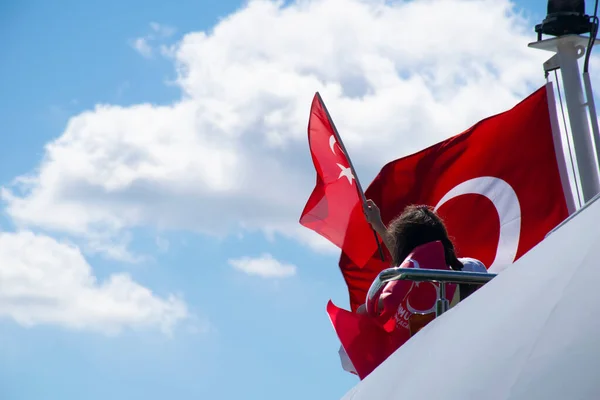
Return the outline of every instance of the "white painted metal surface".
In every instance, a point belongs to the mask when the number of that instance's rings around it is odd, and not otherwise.
[[[570,399],[600,399],[600,319],[597,314],[600,307],[600,228],[600,200],[596,200],[484,287],[426,327],[404,345],[369,376],[346,395],[342,400],[388,400],[425,399],[448,400],[481,399],[491,400]]]

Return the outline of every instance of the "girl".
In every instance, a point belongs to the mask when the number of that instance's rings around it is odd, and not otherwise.
[[[440,241],[443,246],[446,265],[456,271],[466,271],[487,273],[487,269],[481,261],[471,258],[457,258],[454,246],[448,235],[445,225],[439,216],[428,206],[408,206],[398,218],[394,219],[387,228],[381,218],[379,209],[372,200],[368,200],[364,210],[367,220],[383,240],[392,257],[392,267],[400,266],[409,255],[418,247],[433,242]],[[399,281],[393,281],[386,284],[377,301],[377,312],[373,317],[387,319],[386,314],[394,315],[394,320],[401,321],[406,317],[405,310],[401,306],[402,300],[405,294]],[[435,318],[435,312],[425,315],[413,314],[408,318],[409,330],[409,336],[413,335]],[[478,285],[459,285],[451,302],[451,307],[467,297],[477,289]],[[343,368],[347,371],[356,374],[356,369],[341,346],[339,353]],[[364,304],[358,308],[357,313],[372,315]],[[399,345],[409,338],[403,336],[405,331],[396,331],[401,337]]]

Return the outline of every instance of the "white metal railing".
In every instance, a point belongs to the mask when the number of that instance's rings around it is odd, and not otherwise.
[[[436,304],[436,317],[438,317],[449,309],[449,302],[446,298],[446,283],[452,283],[462,285],[477,285],[482,286],[497,276],[497,274],[487,273],[427,269],[405,268],[389,268],[382,271],[373,282],[368,292],[367,299],[371,300],[387,282],[398,280],[410,280],[416,282],[437,282],[440,288]]]

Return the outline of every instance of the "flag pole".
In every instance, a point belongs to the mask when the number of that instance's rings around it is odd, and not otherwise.
[[[357,189],[362,201],[363,205],[363,211],[366,206],[366,200],[367,200],[359,180],[353,165],[337,129],[323,100],[319,92],[316,93],[316,94],[326,114],[328,120],[331,126],[336,139],[342,150],[345,156],[348,161],[350,168],[354,178],[357,185]],[[385,261],[385,257],[377,234],[374,228],[371,226],[375,238],[380,256],[382,261]]]

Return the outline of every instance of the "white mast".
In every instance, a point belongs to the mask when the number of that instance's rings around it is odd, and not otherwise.
[[[596,15],[591,18],[584,14],[585,5],[583,0],[565,1],[549,0],[548,5],[548,15],[542,24],[536,26],[538,41],[528,45],[533,48],[554,52],[556,54],[543,64],[546,72],[560,69],[570,125],[570,134],[572,138],[583,200],[585,204],[600,192],[600,177],[598,164],[600,160],[600,138],[598,134],[598,124],[589,75],[585,73],[586,100],[585,102],[582,86],[582,75],[579,67],[578,60],[592,50],[588,46],[592,42],[589,37],[579,36],[583,33],[589,33],[594,36],[598,26]],[[555,35],[552,39],[541,40],[541,34]],[[588,113],[591,119],[594,136],[590,133],[590,123],[588,119]]]

